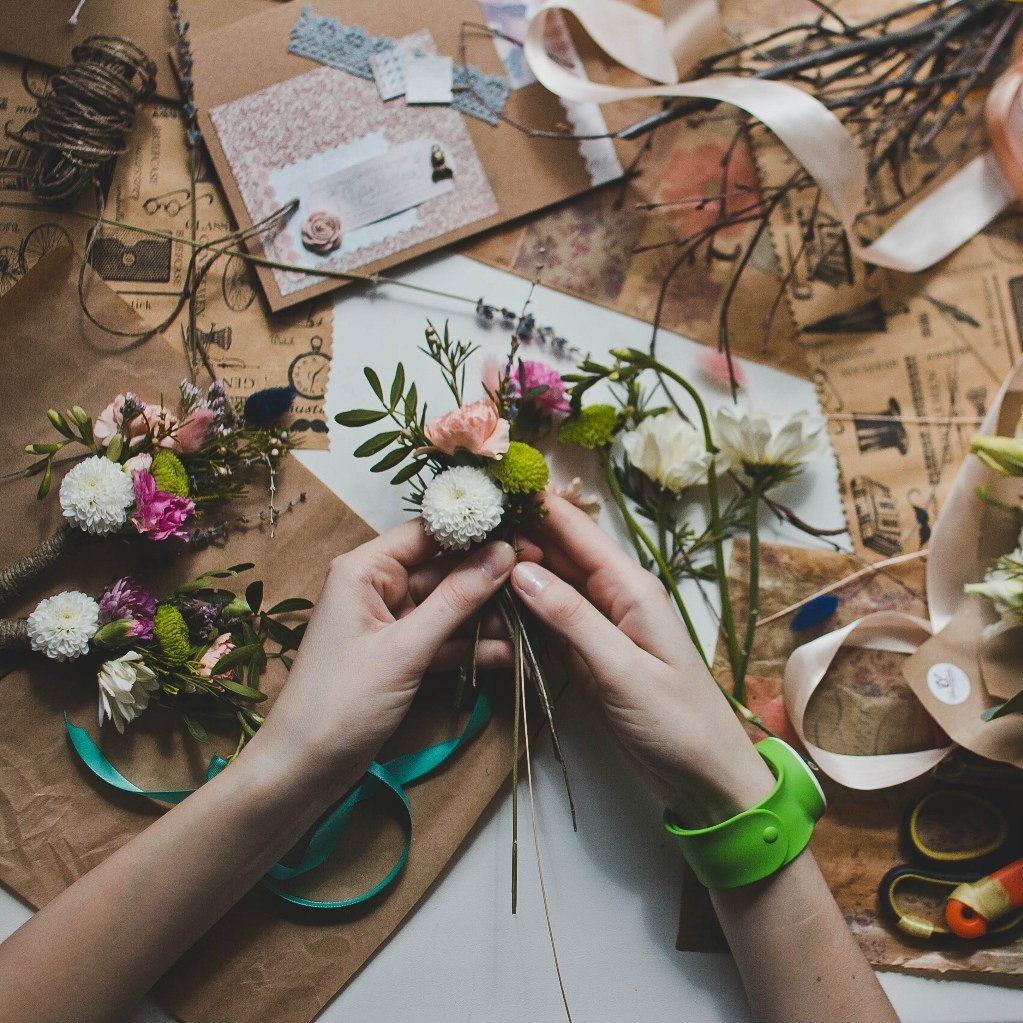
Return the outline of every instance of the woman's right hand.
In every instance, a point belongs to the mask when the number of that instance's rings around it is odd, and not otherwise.
[[[663,585],[623,550],[579,509],[555,495],[545,496],[548,513],[534,538],[544,553],[544,565],[519,563],[511,576],[516,592],[536,618],[567,643],[570,659],[593,679],[609,724],[656,795],[689,827],[709,826],[761,801],[773,788],[774,778],[755,750],[692,643]]]

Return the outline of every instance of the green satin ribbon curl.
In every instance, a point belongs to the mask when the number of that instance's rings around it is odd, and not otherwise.
[[[469,718],[460,735],[432,746],[394,758],[382,764],[373,761],[361,782],[321,820],[313,832],[299,863],[293,867],[278,863],[261,879],[261,884],[280,898],[294,904],[315,909],[340,909],[367,901],[390,885],[400,873],[407,859],[412,839],[412,818],[410,805],[404,787],[423,779],[441,766],[484,729],[493,714],[486,692],[481,689]],[[396,801],[406,841],[398,857],[381,879],[367,890],[351,898],[333,901],[314,901],[289,893],[274,882],[291,880],[322,865],[339,845],[355,808],[360,802],[380,796]],[[86,731],[72,723],[65,710],[64,719],[71,744],[82,761],[94,775],[112,787],[121,791],[172,804],[179,803],[196,790],[144,790],[127,780],[106,758]],[[207,782],[228,766],[224,758],[214,755],[207,769]]]

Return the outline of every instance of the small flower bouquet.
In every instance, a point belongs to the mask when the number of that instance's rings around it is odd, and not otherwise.
[[[240,597],[220,583],[254,566],[245,564],[205,574],[178,587],[172,594],[160,600],[131,576],[119,579],[96,599],[81,591],[65,591],[43,599],[25,619],[0,619],[0,653],[26,648],[60,662],[90,658],[100,661],[97,669],[99,722],[111,721],[119,733],[153,702],[179,713],[192,735],[201,742],[209,738],[202,720],[234,718],[241,730],[236,754],[263,720],[254,707],[267,697],[259,688],[259,679],[270,657],[277,657],[290,669],[290,652],[298,648],[305,626],[289,627],[275,617],[308,609],[313,604],[302,598],[289,598],[262,612],[263,583],[252,582]],[[279,647],[274,653],[266,650],[270,640]]]
[[[271,529],[276,518],[272,498],[280,457],[293,446],[287,432],[271,424],[287,404],[266,391],[254,405],[256,422],[249,413],[250,398],[243,418],[231,406],[219,381],[204,393],[188,382],[181,382],[181,412],[175,416],[163,403],[147,403],[132,393],[118,394],[94,420],[78,405],[63,413],[50,409],[47,415],[60,440],[27,445],[26,451],[40,457],[23,472],[27,476],[41,475],[38,493],[40,500],[50,492],[56,462],[74,461],[58,489],[63,523],[46,542],[0,575],[0,604],[12,598],[31,580],[56,561],[71,543],[86,536],[140,538],[150,541],[207,541],[224,534],[223,523],[200,524],[205,507],[242,496],[252,470],[268,470],[271,484]],[[68,450],[85,449],[67,457]]]

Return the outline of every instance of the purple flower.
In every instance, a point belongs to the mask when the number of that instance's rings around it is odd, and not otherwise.
[[[157,601],[149,591],[129,575],[118,580],[99,600],[99,619],[101,626],[113,621],[127,620],[133,622],[129,635],[144,640],[152,639],[153,625]]]
[[[520,373],[524,379],[525,389],[527,393],[534,388],[545,386],[546,390],[525,400],[531,400],[538,406],[550,412],[564,413],[570,410],[570,401],[564,381],[557,370],[540,361],[524,360],[514,366],[509,381],[508,393],[511,397],[518,398],[520,394]]]
[[[130,519],[140,534],[152,540],[163,540],[173,536],[179,539],[189,539],[189,522],[195,513],[195,505],[191,499],[177,496],[157,489],[154,477],[148,470],[138,470],[132,473],[135,491],[136,509]]]

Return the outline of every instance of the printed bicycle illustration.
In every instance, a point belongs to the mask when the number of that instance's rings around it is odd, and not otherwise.
[[[0,294],[4,294],[47,253],[58,247],[71,247],[72,243],[71,237],[63,227],[54,223],[43,223],[28,232],[19,246],[4,245],[0,246]]]

